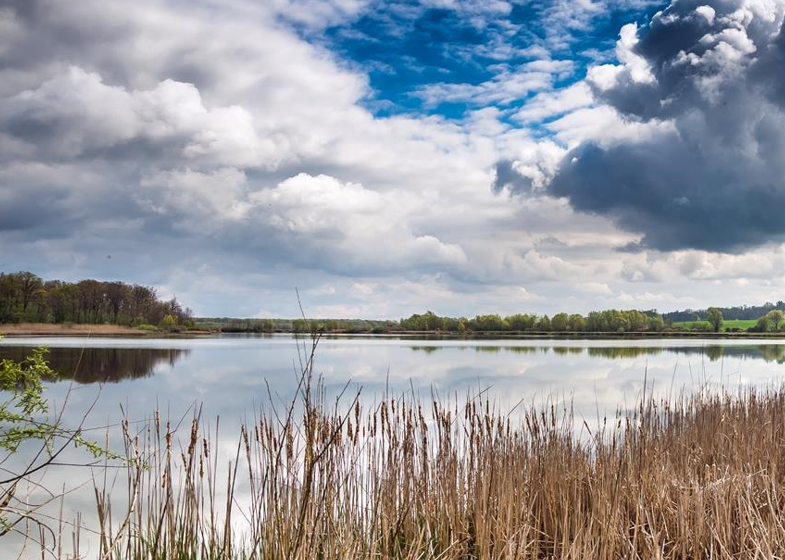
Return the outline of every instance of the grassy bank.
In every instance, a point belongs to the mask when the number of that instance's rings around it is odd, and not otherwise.
[[[696,395],[658,404],[650,400],[591,431],[563,407],[530,408],[515,422],[487,401],[475,400],[461,406],[401,398],[383,401],[369,410],[354,400],[337,409],[320,400],[318,392],[307,393],[299,413],[267,414],[241,430],[232,455],[216,456],[216,444],[196,420],[182,443],[171,436],[171,427],[156,420],[140,433],[127,433],[128,453],[148,463],[149,468],[128,470],[128,492],[133,508],[111,512],[109,497],[97,493],[102,522],[101,556],[126,559],[159,558],[357,559],[584,558],[775,558],[785,553],[785,445],[785,388],[734,395]],[[216,475],[226,464],[225,476]]]
[[[0,335],[9,337],[20,336],[157,336],[173,334],[166,330],[155,327],[140,328],[111,324],[69,324],[31,323],[9,323],[0,325]],[[205,334],[209,331],[181,331],[176,334]]]

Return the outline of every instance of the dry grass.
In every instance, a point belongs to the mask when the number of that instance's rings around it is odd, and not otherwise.
[[[145,335],[145,332],[134,328],[120,325],[100,324],[58,324],[36,323],[20,323],[18,324],[0,324],[0,333],[4,336],[72,336],[101,335]]]
[[[232,454],[221,456],[214,450],[215,434],[204,433],[198,415],[181,443],[173,436],[174,428],[156,417],[140,434],[126,431],[127,453],[150,467],[128,469],[128,507],[113,513],[108,494],[96,491],[101,524],[101,557],[133,560],[175,558],[287,560],[302,559],[621,559],[776,558],[785,556],[785,388],[729,394],[698,394],[664,402],[647,401],[577,438],[572,410],[557,406],[524,410],[514,422],[485,399],[459,406],[398,397],[366,409],[358,399],[343,399],[343,406],[326,403],[319,387],[310,387],[311,361],[306,364],[299,401],[283,412],[268,412],[241,430]]]

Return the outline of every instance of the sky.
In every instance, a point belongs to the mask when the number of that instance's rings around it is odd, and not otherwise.
[[[0,0],[0,272],[29,270],[44,278],[118,280],[155,287],[161,297],[175,297],[198,316],[298,317],[297,291],[308,317],[397,318],[428,310],[444,315],[578,312],[609,308],[670,310],[761,303],[785,298],[785,0],[96,0]]]

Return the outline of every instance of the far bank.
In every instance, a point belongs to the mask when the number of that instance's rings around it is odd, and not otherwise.
[[[564,339],[585,340],[608,339],[656,339],[660,338],[675,339],[726,339],[765,338],[778,339],[785,338],[785,332],[754,333],[741,331],[704,332],[676,329],[672,330],[627,332],[551,331],[468,331],[461,333],[438,330],[408,330],[392,329],[368,331],[349,331],[341,329],[331,330],[319,329],[312,332],[293,329],[276,329],[271,331],[206,329],[170,330],[146,327],[142,328],[111,324],[69,324],[19,323],[17,324],[0,324],[0,336],[11,337],[42,336],[71,336],[132,337],[149,338],[207,336],[218,334],[259,335],[292,334],[306,337],[314,335],[334,337],[396,337],[414,339],[454,339],[461,340],[484,339],[509,340]]]

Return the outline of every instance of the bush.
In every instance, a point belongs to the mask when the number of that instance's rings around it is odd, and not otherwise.
[[[46,359],[48,351],[44,346],[33,351],[28,357],[19,362],[7,359],[0,360],[0,390],[3,394],[0,403],[0,448],[5,454],[0,460],[0,464],[5,464],[10,457],[22,452],[20,446],[27,442],[40,442],[40,446],[32,452],[19,468],[9,470],[4,467],[0,491],[0,537],[14,530],[19,523],[33,521],[42,531],[48,521],[44,516],[38,520],[36,512],[40,504],[30,504],[30,499],[18,485],[22,482],[29,482],[37,487],[41,483],[31,480],[32,476],[55,464],[58,457],[70,444],[87,449],[95,458],[100,457],[119,459],[119,455],[112,453],[97,443],[83,437],[81,425],[71,430],[60,425],[61,411],[50,418],[48,403],[43,395],[43,379],[53,379],[58,374],[48,366]],[[58,495],[47,491],[53,499]]]

